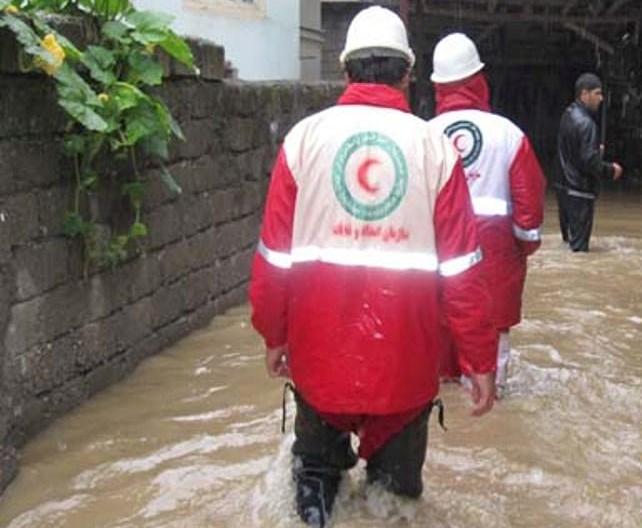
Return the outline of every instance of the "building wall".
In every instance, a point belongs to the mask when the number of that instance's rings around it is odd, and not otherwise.
[[[223,51],[206,44],[193,45],[202,76],[198,79],[181,75],[181,68],[170,68],[171,75],[159,93],[181,125],[187,140],[172,144],[168,168],[184,191],[179,196],[169,192],[154,168],[147,168],[148,190],[145,195],[143,220],[151,230],[142,247],[142,254],[111,271],[95,272],[84,278],[81,244],[63,237],[63,217],[73,195],[70,161],[62,155],[61,139],[68,121],[56,104],[54,85],[45,77],[20,72],[14,40],[0,30],[0,492],[16,472],[16,448],[55,418],[132,371],[143,358],[158,352],[230,306],[245,302],[249,269],[256,242],[269,171],[281,139],[296,120],[335,101],[341,86],[319,84],[222,82]],[[123,213],[117,181],[94,198],[90,207],[99,221],[109,225],[129,218]]]
[[[325,80],[343,80],[343,75],[339,61],[339,57],[344,45],[348,27],[353,17],[361,10],[374,5],[379,5],[399,12],[399,0],[322,0],[321,5],[322,21],[321,25],[324,36],[321,64],[321,78]]]
[[[322,6],[322,27],[325,38],[322,51],[321,72],[321,78],[325,80],[343,80],[343,73],[339,61],[339,57],[344,45],[348,27],[351,20],[357,12],[366,7],[360,2],[331,1],[325,0]]]
[[[300,21],[299,2],[295,0],[134,0],[134,4],[139,8],[168,12],[175,16],[174,29],[182,35],[207,39],[225,48],[226,57],[238,71],[239,78],[245,80],[297,80],[300,76],[300,46],[299,29]]]
[[[301,17],[300,36],[301,81],[318,81],[321,77],[321,64],[322,48],[324,41],[324,34],[321,28],[321,5],[320,0],[299,0]]]

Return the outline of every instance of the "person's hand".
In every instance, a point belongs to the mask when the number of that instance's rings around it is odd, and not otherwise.
[[[622,176],[623,170],[622,166],[618,163],[613,161],[612,165],[614,170],[613,179],[615,181],[616,181]]]
[[[470,377],[472,384],[471,398],[474,404],[471,414],[474,416],[480,416],[490,411],[493,406],[495,399],[495,375],[494,371],[489,373],[481,374],[471,374]]]
[[[266,349],[266,369],[270,377],[289,377],[290,373],[287,361],[288,351],[287,345],[283,345],[278,347]]]

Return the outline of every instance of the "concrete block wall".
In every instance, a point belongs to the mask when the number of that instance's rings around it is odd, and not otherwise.
[[[172,143],[169,169],[182,188],[182,195],[172,195],[161,181],[158,170],[151,166],[144,172],[149,184],[143,216],[151,231],[140,256],[111,271],[95,272],[84,278],[81,244],[63,237],[62,222],[71,196],[72,168],[60,149],[67,119],[56,104],[53,82],[43,76],[19,73],[9,50],[16,50],[10,34],[0,33],[0,491],[10,481],[17,468],[16,449],[52,420],[131,372],[142,359],[158,352],[229,307],[245,301],[250,262],[254,252],[270,168],[282,137],[298,119],[333,103],[342,88],[335,84],[302,85],[293,83],[232,83],[222,81],[223,50],[203,42],[192,43],[203,75],[198,79],[169,64],[167,84],[158,92],[181,125],[188,141]],[[92,209],[105,224],[116,224],[125,213],[116,187],[92,198]]]

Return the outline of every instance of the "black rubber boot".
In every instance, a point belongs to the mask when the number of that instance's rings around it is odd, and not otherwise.
[[[296,457],[294,462],[293,473],[296,489],[296,509],[299,516],[308,526],[323,528],[326,524],[332,512],[341,479],[341,472],[321,467],[316,467],[311,461],[306,461],[300,457]]]
[[[295,392],[297,411],[295,422],[295,441],[292,447],[294,458],[292,473],[296,489],[296,510],[301,519],[310,526],[321,528],[325,526],[332,512],[343,471],[352,467],[357,463],[358,457],[351,448],[350,433],[339,431],[321,419],[317,413]]]

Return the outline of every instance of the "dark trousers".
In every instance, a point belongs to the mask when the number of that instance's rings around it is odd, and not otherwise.
[[[423,490],[421,471],[425,460],[428,437],[428,420],[432,406],[430,403],[423,412],[368,459],[367,468],[367,482],[372,483],[380,483],[388,490],[396,494],[415,498],[420,496]],[[317,413],[296,393],[297,414],[295,421],[295,441],[292,447],[292,452],[295,457],[295,471],[315,469],[324,473],[337,475],[355,465],[358,458],[350,444],[350,432],[340,431],[321,419]]]
[[[565,188],[559,187],[556,190],[558,209],[558,213],[560,229],[561,235],[564,242],[568,242],[569,237],[568,234],[569,224],[568,220],[567,197],[567,192]]]
[[[589,250],[589,242],[592,230],[594,211],[594,200],[590,199],[567,195],[565,200],[568,222],[569,245],[572,251],[577,252],[585,252]]]

